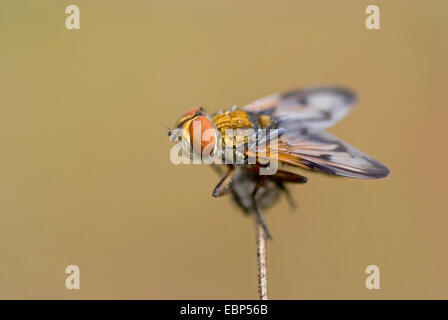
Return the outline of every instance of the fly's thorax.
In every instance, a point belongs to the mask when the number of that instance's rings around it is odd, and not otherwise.
[[[213,117],[213,121],[220,136],[218,143],[218,148],[226,164],[247,164],[251,165],[261,161],[262,165],[270,160],[270,131],[275,130],[275,123],[269,115],[259,115],[248,112],[233,109],[233,110],[219,113]]]
[[[233,109],[234,110],[221,112],[217,114],[213,117],[213,122],[221,138],[219,142],[221,149],[240,149],[247,145],[249,136],[254,135],[252,134],[254,126],[247,112],[241,110]]]
[[[256,140],[257,132],[252,128],[239,128],[237,129],[228,129],[224,130],[224,134],[220,136],[219,142],[217,150],[221,151],[221,155],[225,158],[225,164],[248,164],[247,159],[247,151],[249,145],[256,145]]]
[[[241,129],[254,128],[254,124],[251,121],[248,113],[244,111],[240,110],[234,110],[230,111],[227,111],[219,113],[213,117],[213,122],[216,128],[222,136],[225,136],[225,131],[230,129],[231,130]]]

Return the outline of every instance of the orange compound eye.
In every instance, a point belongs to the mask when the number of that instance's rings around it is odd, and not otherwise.
[[[206,156],[211,155],[214,149],[216,138],[214,129],[209,119],[205,116],[197,116],[192,122],[190,128],[190,142],[193,147],[193,151],[198,155],[202,155]]]
[[[194,108],[193,108],[189,110],[182,115],[182,118],[186,117],[186,116],[195,114],[196,112],[200,110],[200,108],[196,108],[198,107]]]

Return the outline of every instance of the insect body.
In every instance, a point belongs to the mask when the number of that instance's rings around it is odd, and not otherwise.
[[[355,102],[355,95],[350,91],[342,88],[321,86],[283,93],[277,93],[255,101],[239,109],[219,112],[212,116],[208,115],[204,110],[197,108],[190,110],[183,115],[176,125],[177,129],[168,132],[172,140],[181,139],[184,146],[194,154],[222,155],[222,145],[229,146],[234,157],[244,161],[213,167],[220,173],[223,166],[227,169],[220,181],[211,194],[216,198],[230,191],[235,201],[247,212],[254,211],[269,236],[258,207],[268,207],[269,201],[264,202],[257,196],[257,192],[276,194],[282,190],[292,202],[284,183],[306,183],[306,178],[288,170],[288,166],[305,168],[327,174],[354,178],[373,179],[386,177],[390,172],[383,164],[332,135],[323,131],[345,116],[350,110]],[[278,162],[286,165],[283,170],[277,170],[273,175],[262,175],[257,170],[266,165],[266,161],[275,158]],[[250,148],[255,145],[259,146],[261,140],[267,141],[271,140],[269,130],[276,130],[275,153],[272,147]],[[265,135],[259,134],[261,128],[269,133]],[[249,162],[253,158],[256,162]],[[199,131],[194,131],[199,127]],[[229,130],[233,132],[231,136]]]

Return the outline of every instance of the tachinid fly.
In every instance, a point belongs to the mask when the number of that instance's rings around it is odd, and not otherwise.
[[[276,93],[253,102],[241,108],[235,108],[210,115],[200,108],[191,109],[183,115],[176,125],[176,129],[169,132],[172,141],[179,141],[193,154],[204,156],[206,150],[211,156],[217,153],[220,145],[232,145],[233,156],[241,156],[246,161],[219,165],[213,164],[213,168],[224,176],[214,189],[212,195],[217,197],[230,192],[234,201],[246,212],[254,212],[269,238],[269,233],[264,223],[260,210],[272,204],[282,191],[292,203],[292,199],[284,183],[305,183],[308,179],[287,169],[298,167],[338,176],[367,179],[385,178],[389,173],[389,169],[376,160],[330,134],[323,131],[345,116],[351,109],[356,99],[355,95],[349,90],[337,87],[319,86],[283,93]],[[266,146],[262,151],[251,148],[251,141],[258,143],[261,137],[257,132],[261,129],[269,131],[276,130],[275,153]],[[284,166],[270,175],[259,174],[260,167],[266,166],[266,158],[274,158]],[[230,137],[226,134],[230,130],[238,133]],[[256,159],[254,163],[247,163],[248,158]],[[252,130],[249,136],[243,134],[248,130]],[[239,131],[242,137],[238,140]],[[197,126],[200,131],[194,131]]]

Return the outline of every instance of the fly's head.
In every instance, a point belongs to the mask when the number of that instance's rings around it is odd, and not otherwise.
[[[168,134],[171,141],[180,142],[182,143],[182,150],[191,156],[195,154],[198,156],[207,157],[213,155],[217,145],[217,131],[211,119],[202,108],[193,108],[186,112],[182,116],[176,124],[175,129],[169,131]]]

